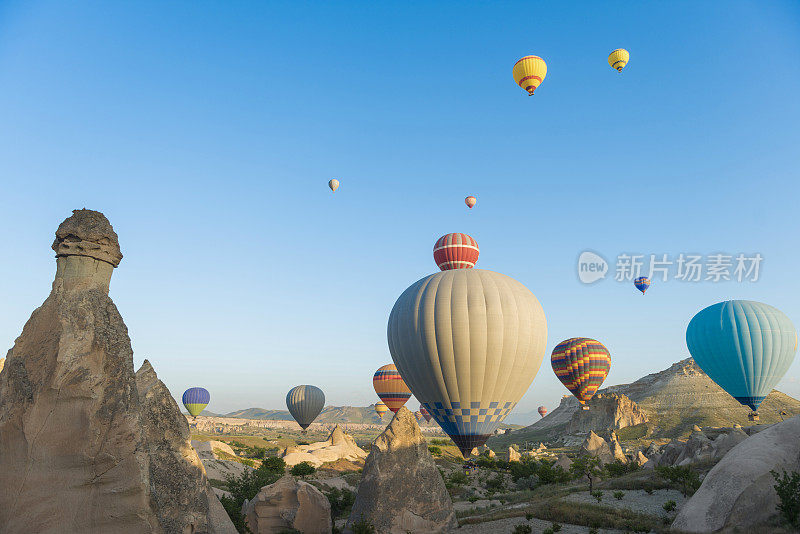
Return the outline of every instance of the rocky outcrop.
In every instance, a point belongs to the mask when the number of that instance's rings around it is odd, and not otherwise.
[[[192,440],[191,444],[197,453],[201,460],[210,459],[220,459],[221,453],[231,456],[236,456],[236,452],[228,444],[224,442],[214,440],[206,441],[200,441]]]
[[[687,440],[673,440],[663,447],[660,454],[654,454],[649,457],[656,459],[659,466],[670,466],[677,465],[682,466],[704,462],[715,462],[724,457],[730,450],[749,437],[742,428],[728,427],[694,431]]]
[[[102,213],[78,209],[59,227],[53,247],[57,254],[56,275],[50,295],[32,315],[7,356],[5,368],[0,376],[0,530],[4,533],[169,533],[173,532],[232,533],[236,531],[212,491],[199,460],[189,443],[189,428],[171,395],[147,362],[134,374],[132,349],[125,324],[107,292],[113,270],[121,258],[116,233]]]
[[[315,487],[303,481],[299,481],[288,475],[270,485],[263,487],[253,499],[244,503],[241,512],[250,531],[254,534],[272,534],[278,532],[294,530],[307,534],[330,534],[332,530],[330,503],[323,493]]]
[[[0,358],[0,372],[2,372],[5,362],[5,358]]]
[[[367,456],[367,452],[360,448],[352,437],[342,431],[337,424],[326,441],[303,445],[288,447],[283,451],[282,456],[288,466],[292,466],[302,462],[307,462],[317,467],[325,463],[343,459],[350,461],[364,460]]]
[[[613,462],[615,458],[608,443],[604,439],[591,431],[580,448],[579,454],[590,456],[595,456],[600,460],[601,464],[605,464]]]
[[[800,471],[800,417],[795,417],[782,423],[777,424],[744,440],[732,448],[716,466],[708,473],[699,489],[683,507],[672,525],[675,530],[686,532],[714,532],[724,529],[738,529],[764,533],[776,514],[777,496],[773,486],[775,482],[769,471]]]
[[[612,438],[608,441],[609,448],[613,457],[615,461],[619,461],[623,463],[627,463],[628,459],[621,446],[617,439],[616,435],[612,435]]]
[[[616,430],[645,423],[649,420],[636,403],[623,394],[614,393],[596,394],[587,404],[588,410],[576,410],[569,422],[566,429],[566,434],[581,435],[591,431],[605,433]]]
[[[513,461],[518,463],[521,459],[521,455],[518,450],[517,450],[510,446],[507,450],[507,461],[511,462]]]
[[[441,476],[428,450],[427,445],[411,412],[403,407],[397,413],[385,431],[374,441],[364,467],[360,486],[347,525],[349,531],[355,521],[364,521],[372,524],[377,532],[392,534],[448,532],[458,526],[452,503]]]
[[[554,465],[558,465],[559,466],[566,471],[570,471],[569,470],[572,464],[572,460],[565,454],[561,453],[557,458]]]

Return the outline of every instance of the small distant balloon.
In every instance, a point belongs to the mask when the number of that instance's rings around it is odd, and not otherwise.
[[[432,418],[431,414],[428,411],[425,407],[421,405],[419,411],[426,422],[430,422]]]
[[[434,245],[433,253],[434,259],[437,265],[442,271],[454,269],[469,269],[474,267],[479,255],[479,249],[476,240],[470,236],[464,233],[450,233],[439,238]]]
[[[544,406],[539,406],[537,411],[541,417],[544,417],[548,412],[547,408]]]
[[[188,412],[195,418],[204,410],[210,401],[210,394],[205,388],[199,387],[193,387],[186,390],[183,394],[182,401]]]
[[[465,202],[467,206],[471,209],[476,205],[477,201],[476,197],[473,196],[469,196],[465,198]]]
[[[651,283],[650,279],[646,277],[639,277],[634,280],[634,284],[637,289],[644,295],[646,291],[649,287]]]
[[[625,67],[629,60],[629,52],[623,48],[619,48],[611,52],[608,58],[608,62],[610,66],[620,72]]]
[[[411,395],[411,392],[394,364],[388,364],[379,368],[375,373],[373,377],[373,385],[375,390],[379,397],[394,414],[407,402]]]
[[[382,420],[383,419],[383,415],[389,411],[389,409],[386,404],[382,401],[378,401],[375,406],[375,410],[378,415],[381,419]]]
[[[336,179],[331,179],[328,183],[329,188],[334,192],[339,188],[340,182]]]
[[[535,90],[545,78],[547,71],[547,66],[545,62],[541,57],[530,55],[522,58],[517,61],[514,66],[512,72],[515,82],[523,89],[528,92],[529,96],[533,96]]]

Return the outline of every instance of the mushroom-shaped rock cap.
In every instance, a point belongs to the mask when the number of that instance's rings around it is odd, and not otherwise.
[[[64,220],[59,226],[56,232],[56,238],[52,246],[56,253],[56,257],[73,256],[85,256],[110,263],[114,268],[118,266],[123,256],[119,246],[118,237],[108,219],[100,212],[84,209],[79,210],[73,210],[73,215]]]

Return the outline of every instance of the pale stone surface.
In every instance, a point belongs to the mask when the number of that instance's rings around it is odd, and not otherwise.
[[[323,493],[311,484],[294,479],[291,475],[287,475],[270,485],[263,487],[251,501],[243,503],[242,513],[249,529],[255,534],[271,534],[287,529],[294,529],[306,534],[329,534],[332,530],[330,503]]]
[[[562,467],[565,471],[569,471],[571,464],[572,466],[572,461],[567,455],[562,453],[558,457],[555,463],[555,465]]]
[[[349,529],[355,521],[363,520],[369,522],[382,534],[430,533],[447,532],[458,527],[452,502],[439,472],[428,450],[427,445],[411,412],[403,407],[397,413],[385,431],[373,442],[370,453],[366,461],[355,502],[347,524]]]
[[[676,530],[688,532],[713,532],[723,529],[747,529],[751,532],[765,531],[755,527],[764,528],[776,514],[777,496],[773,488],[774,481],[770,471],[800,471],[800,417],[794,417],[747,438],[732,448],[704,479],[700,488],[681,510],[672,526]]]
[[[351,461],[359,461],[367,457],[367,453],[357,445],[354,439],[349,435],[344,433],[337,424],[326,441],[303,445],[288,447],[283,451],[282,456],[286,464],[290,467],[302,462],[307,462],[318,468],[325,463],[343,459]]]
[[[509,462],[514,461],[518,462],[521,460],[521,456],[519,452],[515,449],[512,447],[508,447],[507,454],[507,459]]]
[[[0,532],[10,534],[35,532],[40,533],[235,533],[234,528],[208,484],[198,457],[190,447],[188,426],[171,395],[147,362],[135,376],[131,345],[124,322],[107,292],[112,273],[121,258],[115,232],[102,214],[79,209],[60,226],[53,247],[57,254],[57,270],[50,295],[30,317],[7,357],[0,380]]]
[[[215,440],[203,441],[192,440],[191,444],[201,459],[220,459],[216,451],[222,451],[222,452],[232,456],[236,456],[235,451],[227,443]]]
[[[626,396],[618,393],[606,393],[596,395],[586,403],[590,410],[576,410],[569,422],[566,429],[566,434],[582,435],[590,431],[607,433],[607,432],[648,422],[648,418],[638,405]]]
[[[648,462],[648,458],[643,454],[641,450],[639,450],[634,457],[634,461],[640,466],[644,466]]]
[[[612,439],[608,443],[613,459],[619,461],[623,463],[628,463],[628,459],[623,450],[621,446],[616,438],[616,435],[612,435]]]
[[[580,448],[580,453],[585,455],[599,457],[601,464],[605,464],[613,462],[615,458],[608,444],[604,439],[591,431]]]

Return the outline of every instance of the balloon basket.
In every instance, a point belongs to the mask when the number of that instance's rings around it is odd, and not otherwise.
[[[589,409],[589,407],[587,406],[582,406],[581,409],[584,410],[588,411]]]
[[[748,414],[748,420],[752,422],[757,422],[760,420],[758,412],[752,412]]]

